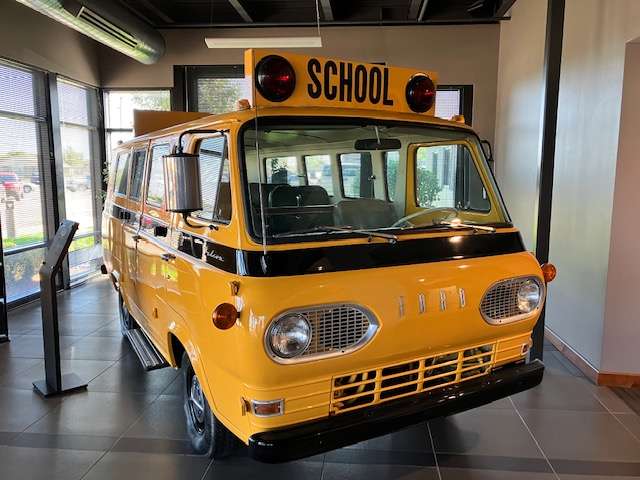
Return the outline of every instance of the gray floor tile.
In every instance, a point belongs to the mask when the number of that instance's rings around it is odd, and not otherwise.
[[[140,453],[108,452],[89,472],[83,480],[119,479],[154,480],[188,480],[201,478],[210,462],[208,458],[179,455],[147,454]]]
[[[376,480],[391,479],[414,480],[420,480],[439,479],[436,467],[392,465],[361,465],[347,464],[325,463],[322,475],[322,480]]]
[[[160,393],[168,387],[178,374],[178,370],[171,368],[166,368],[149,371],[144,370],[135,354],[127,352],[123,357],[91,382],[89,386],[89,391],[123,392],[146,393]],[[129,348],[128,344],[125,348]]]
[[[21,447],[0,447],[0,464],[1,478],[15,480],[71,480],[80,479],[83,475],[99,457],[102,452],[27,448]]]
[[[146,438],[124,437],[119,439],[112,449],[112,451],[136,453],[154,453],[159,454],[174,455],[178,454],[183,455],[193,455],[194,453],[190,442],[186,440],[182,440],[162,438]]]
[[[450,417],[431,421],[430,425],[436,452],[441,453],[471,454],[480,455],[497,455],[515,457],[527,457],[536,458],[542,455],[515,410],[500,409],[490,410],[486,409],[469,411]]]
[[[61,349],[61,358],[75,360],[117,360],[130,351],[130,346],[125,338],[113,337],[92,337],[86,336],[65,349]]]
[[[640,439],[640,416],[634,413],[626,413],[621,414],[617,414],[615,415],[618,420],[638,439]]]
[[[604,405],[606,409],[612,413],[634,413],[633,409],[612,390],[608,387],[602,386],[593,386],[593,393],[600,402]]]
[[[132,394],[124,395],[102,392],[84,392],[75,394],[65,399],[62,404],[29,428],[28,432],[39,433],[96,435],[101,436],[120,436],[134,423],[155,397],[146,395],[136,395]]]
[[[174,396],[160,396],[150,405],[146,409],[143,414],[130,429],[126,433],[126,437],[171,439],[184,440],[188,439],[186,431],[182,397]]]
[[[568,410],[596,412],[605,412],[606,410],[593,394],[595,387],[586,378],[564,375],[556,375],[545,373],[542,383],[534,388],[511,397],[518,408],[533,409]]]
[[[386,435],[372,439],[347,447],[348,448],[376,450],[397,451],[414,451],[419,452],[432,451],[425,422],[420,424]]]
[[[554,473],[524,472],[505,471],[493,470],[465,469],[454,468],[442,468],[440,471],[442,480],[556,480]]]
[[[88,382],[113,365],[114,361],[76,360],[61,360],[61,368],[62,374],[73,373],[77,374],[83,381]],[[45,375],[44,366],[44,361],[39,360],[36,364],[27,369],[12,375],[7,375],[4,379],[0,379],[0,385],[12,388],[16,388],[30,390],[33,388],[33,382],[43,379]]]
[[[81,450],[108,451],[117,441],[116,437],[81,435],[62,435],[24,432],[18,435],[11,440],[11,446],[72,450]]]
[[[2,349],[7,351],[9,357],[43,358],[43,339],[41,335],[21,335],[2,345]],[[61,350],[66,349],[82,338],[81,336],[60,336],[60,346]]]
[[[551,460],[553,465],[554,459],[563,460],[574,460],[640,462],[640,443],[611,415],[607,413],[536,410],[522,410],[521,414],[545,453]]]
[[[565,369],[573,375],[582,377],[585,375],[575,365],[560,352],[554,348],[550,356],[554,357]],[[549,356],[545,354],[544,360],[546,365],[547,359]]]
[[[35,422],[59,406],[61,399],[55,398],[45,400],[38,394],[31,390],[26,390],[7,388],[1,387],[0,392],[0,431],[11,432],[21,432]]]
[[[245,457],[234,457],[220,461],[214,461],[204,479],[209,480],[229,479],[258,480],[276,480],[293,479],[318,480],[321,478],[322,466],[322,461],[299,461],[280,464],[267,464],[259,463]]]

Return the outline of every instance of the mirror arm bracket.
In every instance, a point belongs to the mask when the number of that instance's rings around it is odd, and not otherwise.
[[[186,130],[180,133],[177,143],[176,148],[177,153],[179,154],[183,153],[183,149],[182,142],[183,136],[187,134],[193,134],[216,133],[224,133],[229,130],[211,129],[189,129],[191,130]]]

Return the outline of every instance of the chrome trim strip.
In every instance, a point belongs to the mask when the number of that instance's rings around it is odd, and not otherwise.
[[[421,314],[425,313],[426,309],[425,295],[423,293],[419,293],[418,296],[419,313]]]

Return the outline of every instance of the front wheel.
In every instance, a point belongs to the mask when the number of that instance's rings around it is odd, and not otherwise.
[[[235,437],[214,415],[202,390],[200,382],[194,371],[186,351],[182,358],[181,367],[183,374],[183,401],[186,420],[187,433],[195,453],[205,455],[211,458],[220,459],[230,456],[233,452],[237,442]]]

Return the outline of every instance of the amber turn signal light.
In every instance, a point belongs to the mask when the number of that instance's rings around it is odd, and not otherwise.
[[[552,282],[555,278],[557,274],[557,270],[555,266],[553,264],[549,263],[544,263],[546,264],[541,265],[541,267],[544,279],[546,283],[548,283]]]
[[[215,326],[221,330],[225,330],[231,328],[235,324],[239,314],[234,305],[227,303],[222,303],[215,308],[212,315],[212,319]]]

